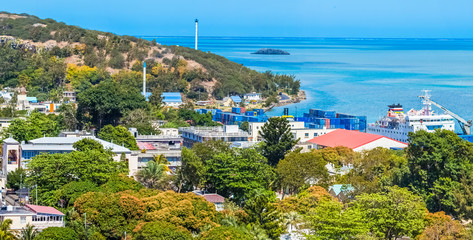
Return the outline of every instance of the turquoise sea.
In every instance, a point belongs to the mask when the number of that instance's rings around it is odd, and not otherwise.
[[[423,89],[432,90],[432,99],[443,105],[466,119],[473,119],[473,39],[361,39],[285,38],[221,37],[199,37],[199,50],[215,53],[259,71],[270,70],[274,72],[294,75],[301,80],[301,89],[306,90],[307,100],[299,103],[288,106],[292,115],[300,115],[312,108],[317,108],[345,113],[368,116],[368,122],[373,122],[386,113],[388,104],[401,103],[405,110],[422,107],[418,97]],[[147,39],[156,39],[160,44],[194,47],[194,37],[143,37]],[[275,48],[287,51],[292,55],[259,55],[249,54],[261,48]],[[269,115],[282,115],[283,108],[274,108]]]

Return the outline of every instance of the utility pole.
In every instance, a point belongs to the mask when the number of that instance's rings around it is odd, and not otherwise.
[[[22,174],[20,174],[20,185],[19,192],[19,196],[20,206],[21,204],[21,199],[22,185]]]
[[[87,232],[87,228],[86,217],[86,213],[84,213],[84,227],[86,232]]]
[[[35,184],[35,195],[36,205],[38,205],[38,197],[37,184]]]
[[[124,239],[126,240],[127,238],[127,234],[125,230],[124,235]]]

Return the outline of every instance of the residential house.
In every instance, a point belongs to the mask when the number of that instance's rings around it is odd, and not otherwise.
[[[333,197],[337,198],[342,202],[344,202],[349,199],[350,196],[348,195],[355,189],[349,184],[334,184],[336,185],[329,186],[328,191],[329,189],[329,194]]]
[[[244,94],[243,99],[247,102],[253,103],[260,102],[262,101],[262,97],[261,93],[257,93],[253,92],[254,93],[250,93]]]
[[[32,205],[28,204],[24,206],[5,206],[1,208],[0,213],[0,221],[3,221],[7,219],[11,219],[12,223],[10,227],[13,230],[20,230],[26,227],[28,224],[34,226],[34,228],[40,231],[46,228],[51,227],[64,227],[64,214],[52,207],[44,206]]]
[[[242,101],[242,99],[238,96],[231,96],[229,97],[225,97],[222,101],[224,106],[230,107],[235,106],[239,106],[239,105]]]
[[[224,209],[224,205],[225,199],[224,197],[216,193],[206,193],[205,191],[197,190],[192,192],[195,194],[203,197],[207,200],[207,201],[213,203],[215,206],[217,211],[221,211]]]

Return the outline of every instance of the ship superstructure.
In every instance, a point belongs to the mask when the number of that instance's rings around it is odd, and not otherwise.
[[[367,133],[371,133],[381,135],[403,142],[407,142],[409,132],[415,132],[421,130],[432,132],[436,129],[442,129],[454,131],[455,129],[455,125],[454,118],[448,114],[437,114],[432,111],[431,102],[425,99],[422,100],[423,106],[422,110],[417,110],[411,109],[405,114],[402,105],[398,104],[388,105],[389,109],[387,115],[383,117],[379,120],[372,124],[368,124]],[[424,95],[429,99],[427,90]]]

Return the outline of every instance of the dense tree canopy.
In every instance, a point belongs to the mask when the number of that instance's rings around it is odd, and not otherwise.
[[[76,240],[78,239],[78,235],[73,230],[69,228],[59,227],[49,227],[41,231],[35,239],[36,240]]]
[[[301,153],[297,152],[291,152],[285,156],[285,158],[278,163],[276,171],[279,177],[281,186],[290,193],[297,193],[304,186],[316,184],[326,184],[329,179],[327,168],[324,166],[328,163],[323,158],[321,154],[316,152]]]
[[[217,141],[210,141],[200,144],[195,144],[192,150],[183,150],[182,157],[182,165],[178,171],[178,185],[185,185],[202,186],[208,191],[213,192],[217,192],[225,197],[233,196],[234,200],[241,202],[248,198],[248,194],[254,189],[268,189],[271,185],[275,178],[274,170],[268,165],[266,159],[254,149],[232,149],[225,143]]]
[[[473,143],[465,141],[456,135],[454,132],[445,130],[438,130],[432,133],[424,131],[420,131],[413,133],[409,133],[409,145],[406,151],[409,170],[409,174],[405,175],[403,185],[411,187],[413,191],[421,195],[427,204],[428,209],[433,212],[440,211],[444,211],[455,216],[460,216],[465,215],[472,216],[472,210],[464,211],[457,209],[462,201],[470,201],[471,197],[467,194],[472,191],[472,186],[467,184],[461,184],[468,182],[473,170]],[[460,188],[462,192],[455,196],[455,192]]]
[[[53,118],[55,116],[49,116],[34,110],[26,120],[18,118],[17,119],[13,119],[9,127],[4,132],[4,137],[13,136],[11,137],[20,142],[34,139],[39,138],[44,136],[51,137],[56,136],[60,133],[60,128],[57,123]]]
[[[111,125],[107,125],[101,129],[98,134],[99,138],[109,142],[113,142],[114,144],[121,145],[132,150],[138,150],[138,147],[136,141],[134,137],[125,127],[121,126],[120,125],[115,127]]]
[[[134,239],[139,240],[189,240],[193,239],[191,233],[183,229],[178,228],[174,225],[166,222],[149,222],[144,224],[138,228],[140,229],[136,233]]]
[[[137,89],[130,89],[120,85],[112,81],[103,81],[97,85],[77,94],[78,108],[77,110],[78,114],[78,118],[81,122],[83,124],[90,122],[98,128],[108,124],[117,125],[121,117],[123,117],[126,111],[142,108],[146,108],[146,103],[144,98]]]
[[[44,154],[33,157],[28,163],[28,167],[29,175],[26,181],[32,185],[38,185],[39,203],[47,203],[52,196],[52,192],[73,181],[89,181],[98,185],[105,183],[111,177],[119,173],[128,173],[128,169],[126,163],[113,161],[111,153],[92,150],[90,151],[74,151],[70,153],[58,154]]]
[[[386,239],[396,239],[403,236],[407,236],[414,237],[421,232],[424,227],[424,218],[427,211],[425,205],[421,197],[417,196],[405,189],[396,186],[387,188],[387,192],[376,193],[372,194],[363,194],[357,197],[352,203],[350,208],[359,212],[363,219],[364,225],[368,227],[375,236]]]

